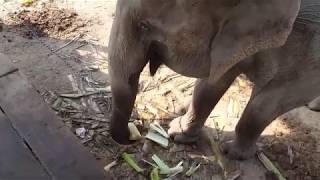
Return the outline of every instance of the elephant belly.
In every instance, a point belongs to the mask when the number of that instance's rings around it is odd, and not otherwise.
[[[171,57],[170,59],[164,60],[164,64],[174,71],[184,76],[198,78],[205,78],[209,76],[210,70],[210,60],[209,58],[205,59],[202,57],[188,57],[183,56],[179,57]]]

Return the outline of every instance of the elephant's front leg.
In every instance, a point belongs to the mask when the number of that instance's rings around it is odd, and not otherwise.
[[[170,128],[168,132],[172,138],[173,137],[175,142],[180,143],[194,143],[199,137],[202,128],[207,118],[210,114],[212,110],[226,91],[239,73],[238,71],[234,69],[229,72],[222,77],[217,83],[213,85],[208,82],[208,79],[199,79],[196,84],[193,95],[192,100],[187,112],[184,116],[174,119],[170,124]]]
[[[128,78],[125,76],[115,73],[112,77],[111,90],[112,88],[112,107],[111,120],[110,129],[111,137],[117,142],[121,144],[130,144],[129,138],[128,121],[129,121],[134,104],[137,92],[138,86],[139,74],[134,74],[127,76]]]

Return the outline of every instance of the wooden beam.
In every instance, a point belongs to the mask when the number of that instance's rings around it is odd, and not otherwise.
[[[63,123],[49,107],[31,85],[17,72],[16,72],[0,78],[0,105],[21,137],[23,137],[47,171],[54,179],[61,180],[68,180],[72,179],[83,180],[81,179],[96,180],[105,179],[105,175],[103,169],[94,158],[82,145],[79,141],[67,127]]]
[[[1,53],[0,54],[0,79],[1,77],[16,71],[19,70],[16,67],[11,64],[9,58]]]
[[[22,139],[13,128],[10,123],[7,117],[0,110],[0,143],[1,141],[0,148],[0,179],[36,179],[47,180],[51,179],[45,170],[41,165],[39,161],[34,157],[32,153]]]

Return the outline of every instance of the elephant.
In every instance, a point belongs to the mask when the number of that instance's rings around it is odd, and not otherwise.
[[[320,97],[317,97],[317,98],[313,100],[313,101],[308,104],[308,108],[313,111],[320,112]]]
[[[139,76],[145,66],[149,63],[150,74],[154,75],[161,64],[184,76],[197,78],[191,102],[185,115],[171,121],[168,132],[176,143],[192,143],[198,140],[203,126],[210,113],[237,76],[244,73],[254,85],[251,97],[236,127],[234,140],[224,143],[223,148],[228,157],[235,159],[246,159],[252,157],[256,150],[256,142],[265,128],[276,118],[294,108],[305,105],[320,95],[320,33],[320,3],[314,0],[171,0],[118,0],[108,48],[109,60],[109,73],[111,78],[112,104],[110,131],[111,136],[118,144],[130,144],[127,125],[134,105],[139,83]]]

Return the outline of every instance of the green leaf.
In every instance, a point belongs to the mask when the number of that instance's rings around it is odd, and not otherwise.
[[[149,131],[147,135],[145,137],[150,140],[155,142],[162,146],[162,147],[167,148],[169,144],[169,140],[165,138],[161,135],[152,131]]]
[[[153,168],[153,170],[152,170],[150,175],[151,179],[152,180],[160,180],[158,168]]]
[[[123,159],[134,169],[138,172],[143,172],[144,170],[140,167],[138,165],[133,158],[132,155],[125,153],[123,153],[122,156]]]

